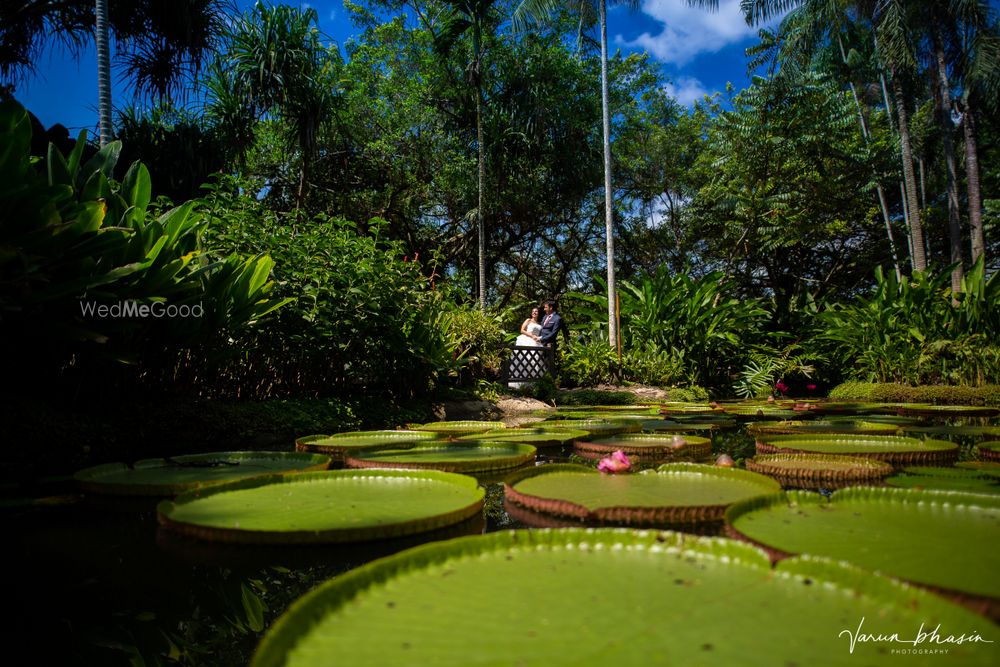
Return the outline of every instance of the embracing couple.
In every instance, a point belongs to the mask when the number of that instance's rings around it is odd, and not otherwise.
[[[515,342],[515,346],[534,347],[555,347],[557,335],[561,327],[562,321],[556,310],[555,302],[551,300],[546,300],[543,305],[544,313],[540,316],[538,307],[533,308],[530,316],[521,326],[520,333]]]

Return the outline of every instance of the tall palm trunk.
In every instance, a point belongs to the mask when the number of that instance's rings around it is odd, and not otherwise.
[[[916,182],[914,170],[908,123],[908,117],[902,85],[899,79],[899,74],[894,66],[890,68],[890,77],[892,84],[898,120],[900,146],[902,158],[907,205],[910,223],[912,269],[923,272],[926,268],[926,256],[924,250],[924,237],[916,193]]]
[[[599,9],[601,40],[601,74],[602,96],[603,142],[604,159],[605,193],[606,246],[607,262],[608,318],[609,342],[612,348],[617,349],[619,333],[617,327],[615,302],[616,286],[615,279],[613,217],[612,163],[611,158],[608,68],[607,27],[606,16],[606,0],[599,0]]]
[[[486,272],[485,249],[484,198],[485,174],[484,149],[484,141],[482,121],[482,102],[481,87],[476,85],[476,112],[478,159],[478,199],[477,220],[478,254],[479,299],[481,312],[486,313]]]
[[[894,267],[897,280],[901,280],[901,271],[891,226],[887,200],[881,182],[877,182],[876,187],[884,224],[886,229],[890,252]],[[848,82],[856,108],[863,136],[867,145],[870,139],[867,125],[854,83],[848,77]],[[847,65],[847,59],[842,40],[839,33],[837,37],[843,63]]]
[[[965,145],[965,164],[967,187],[971,244],[971,259],[974,264],[985,253],[985,242],[982,218],[982,199],[978,161],[978,151],[976,133],[975,106],[970,97],[966,102],[962,121]]]
[[[963,274],[960,207],[958,193],[957,171],[952,133],[953,125],[951,118],[951,110],[952,104],[944,49],[939,30],[934,30],[933,39],[937,69],[937,87],[939,102],[939,120],[942,133],[942,142],[947,174],[947,195],[949,220],[950,260],[954,265],[951,277],[952,295],[960,293]]]
[[[96,27],[95,35],[98,69],[99,117],[99,142],[102,147],[112,140],[112,112],[109,45],[109,28],[107,6],[108,0],[95,0]]]

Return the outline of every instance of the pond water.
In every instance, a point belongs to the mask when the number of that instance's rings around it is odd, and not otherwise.
[[[407,538],[351,546],[219,547],[174,536],[157,525],[154,501],[78,496],[67,481],[42,490],[43,497],[32,505],[2,509],[7,530],[9,612],[5,630],[8,652],[17,645],[32,664],[87,665],[247,665],[263,631],[297,598],[322,581],[380,557],[433,540],[524,527],[504,509],[502,483],[487,483],[484,515],[449,529]],[[713,454],[728,453],[736,460],[754,455],[754,441],[741,426],[712,431]],[[540,463],[576,461],[570,447],[540,451]],[[997,425],[998,419],[954,418],[929,421],[936,424]],[[983,438],[956,436],[965,459],[974,457],[973,444]]]

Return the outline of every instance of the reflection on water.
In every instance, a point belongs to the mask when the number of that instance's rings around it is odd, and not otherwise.
[[[486,491],[484,513],[462,524],[426,534],[357,545],[295,546],[290,548],[213,545],[180,537],[158,528],[153,502],[147,499],[70,497],[70,502],[1,510],[7,531],[8,584],[11,618],[5,626],[6,646],[29,647],[33,664],[80,665],[209,665],[213,667],[246,666],[263,630],[294,600],[319,583],[362,564],[418,544],[465,535],[538,525],[544,520],[503,504],[503,476],[480,480]],[[740,428],[724,427],[711,430],[714,456],[725,452],[737,460],[754,456],[754,440]],[[538,465],[581,461],[569,446],[539,450]],[[971,458],[973,438],[962,435],[963,459]],[[971,419],[963,423],[985,426],[997,422]]]

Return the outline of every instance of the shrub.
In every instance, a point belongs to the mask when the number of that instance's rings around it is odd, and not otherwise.
[[[860,381],[847,381],[833,388],[829,393],[830,400],[850,401],[905,403],[923,403],[977,405],[1000,405],[1000,385],[964,386],[931,385],[915,386],[897,383],[871,383]]]

